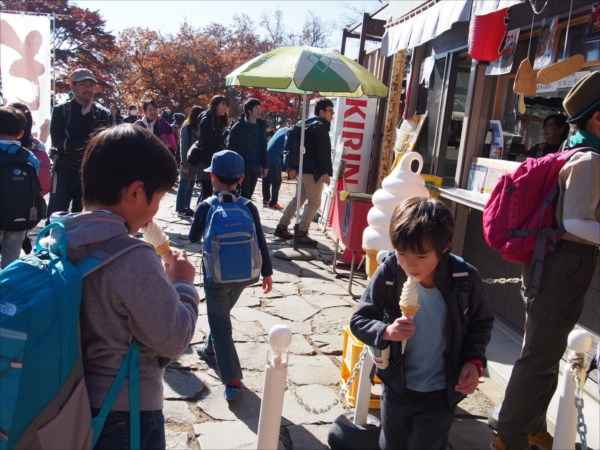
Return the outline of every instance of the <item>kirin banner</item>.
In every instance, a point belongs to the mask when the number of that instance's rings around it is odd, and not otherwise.
[[[51,27],[50,18],[46,16],[35,16],[23,14],[16,14],[0,13],[0,52],[1,86],[4,105],[14,102],[19,102],[26,105],[31,109],[33,121],[32,134],[44,143],[48,143],[51,113],[51,83],[52,77],[51,56]]]

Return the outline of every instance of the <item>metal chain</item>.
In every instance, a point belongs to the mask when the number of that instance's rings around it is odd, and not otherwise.
[[[521,278],[501,278],[497,279],[485,278],[487,279],[482,279],[483,282],[487,284],[498,284],[515,283],[519,283],[521,282]]]
[[[577,412],[577,429],[581,443],[581,450],[587,450],[587,440],[586,442],[587,427],[585,423],[583,412],[584,405],[583,392],[580,382],[578,371],[581,370],[585,370],[585,365],[584,354],[579,354],[570,350],[568,357],[569,369],[569,373],[576,386],[575,391],[574,401]]]
[[[287,387],[300,405],[308,412],[314,414],[322,414],[327,412],[337,405],[346,394],[348,390],[353,383],[357,375],[362,367],[367,350],[366,346],[360,355],[359,359],[354,368],[352,373],[334,400],[327,406],[320,408],[313,408],[306,404],[297,392],[292,380],[288,374],[286,382]]]

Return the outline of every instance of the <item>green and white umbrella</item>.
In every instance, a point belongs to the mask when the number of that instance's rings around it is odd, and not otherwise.
[[[366,69],[351,59],[328,50],[305,46],[279,48],[251,60],[240,67],[226,77],[226,86],[263,88],[274,91],[299,94],[303,94],[301,149],[304,154],[305,127],[307,94],[318,92],[321,96],[342,97],[386,97],[389,89]],[[314,259],[314,254],[298,252],[298,231],[300,204],[300,195],[297,195],[297,205],[293,254],[278,251],[274,255],[287,259]],[[301,192],[301,183],[304,158],[300,158],[297,192]]]

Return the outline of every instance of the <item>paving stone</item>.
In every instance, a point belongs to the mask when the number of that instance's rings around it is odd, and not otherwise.
[[[311,304],[319,307],[323,309],[327,308],[338,307],[342,307],[349,306],[349,302],[344,298],[340,296],[327,295],[319,294],[309,294],[302,294],[302,298],[306,301]]]
[[[258,394],[262,393],[264,385],[265,376],[264,367],[262,371],[258,371],[244,370],[243,375],[242,384],[249,390]]]
[[[261,303],[259,296],[253,294],[248,296],[247,292],[244,292],[236,304],[235,307],[257,307],[261,306]],[[262,292],[262,289],[260,289],[260,292]]]
[[[206,314],[198,316],[197,322],[196,325],[196,329],[200,331],[206,336],[210,333],[210,328],[208,322],[208,318]]]
[[[208,449],[213,450],[248,449],[256,449],[257,445],[257,439],[258,419],[243,421],[230,422],[207,422],[200,424],[194,425],[194,429],[201,447],[204,450]],[[280,441],[278,444],[278,450],[285,450],[283,445]]]
[[[320,384],[324,386],[331,385],[335,385],[339,382],[340,376],[340,369],[326,356],[319,355],[315,356],[309,356],[291,355],[289,359],[288,373],[294,383],[298,385]]]
[[[215,420],[231,421],[246,420],[259,417],[260,413],[261,395],[245,389],[241,389],[240,394],[240,398],[234,402],[228,402],[224,397],[225,386],[221,385],[214,388],[204,397],[196,403],[196,406]],[[212,447],[202,447],[206,449]]]
[[[270,313],[286,319],[298,322],[302,322],[311,317],[319,311],[319,309],[310,304],[298,296],[286,296],[288,297],[275,299],[268,305],[267,310]]]
[[[183,369],[192,370],[198,368],[199,359],[194,348],[188,347],[184,353],[173,359],[169,365],[170,368],[179,369]]]
[[[292,341],[289,347],[290,352],[295,355],[314,355],[317,353],[314,349],[306,339],[306,337],[300,334],[294,334],[292,337]]]
[[[309,282],[303,281],[301,284],[302,292],[305,294],[317,294],[315,295],[323,294],[343,296],[347,296],[347,289],[343,286],[330,281],[326,282]],[[331,278],[331,275],[328,276]]]
[[[193,336],[190,342],[190,345],[200,344],[198,343],[204,342],[206,336],[202,330],[197,328],[195,331]]]
[[[265,294],[263,290],[262,285],[260,286],[256,286],[252,288],[251,293],[252,297],[254,297],[258,299],[269,298],[275,298],[282,297],[282,294],[274,290],[270,291],[270,292]],[[260,299],[259,301],[259,306],[260,304]]]
[[[172,424],[189,424],[193,423],[197,420],[195,415],[191,412],[187,403],[183,401],[173,401],[165,400],[163,406],[163,412],[165,419],[165,423]],[[187,436],[185,441],[187,444]]]
[[[335,307],[322,310],[321,312],[313,317],[312,322],[316,334],[329,334],[338,335],[341,339],[343,335],[343,330],[344,326],[349,325],[351,316],[355,309],[348,307]]]
[[[298,284],[290,283],[274,283],[274,290],[284,295],[298,295],[299,293],[299,288]]]
[[[306,424],[314,424],[331,423],[339,416],[346,412],[341,404],[336,405],[328,412],[320,414],[312,414],[299,405],[297,401],[289,390],[286,390],[284,397],[284,403],[282,416],[293,424],[297,425]],[[337,394],[335,390],[329,387],[316,384],[305,386],[301,386],[297,387],[297,393],[303,400],[307,404],[312,408],[321,408],[326,406],[334,400]]]
[[[342,355],[343,351],[343,336],[339,336],[334,334],[317,334],[309,336],[313,343],[318,347],[320,351],[327,355]]]
[[[306,322],[294,322],[276,317],[262,311],[251,308],[243,307],[235,308],[230,312],[237,320],[242,321],[259,322],[264,329],[266,333],[270,332],[272,327],[279,324],[283,324],[289,327],[292,331],[292,333],[309,335],[312,334],[312,329],[310,323]]]
[[[270,344],[264,343],[245,342],[247,343],[237,343],[235,344],[242,368],[242,369],[247,370],[264,371],[266,362],[267,352],[271,349]]]
[[[189,434],[185,432],[174,432],[169,430],[165,430],[166,444],[166,450],[185,450],[190,448],[187,443],[189,436]]]
[[[191,399],[193,398],[204,389],[204,385],[200,379],[193,373],[176,370],[167,369],[165,372],[163,379],[164,399],[177,400]]]
[[[324,450],[329,449],[327,442],[329,427],[329,425],[292,425],[286,428],[289,432],[293,450]]]
[[[285,283],[293,283],[298,281],[301,274],[302,268],[295,266],[284,266],[273,265],[273,280],[278,282]]]

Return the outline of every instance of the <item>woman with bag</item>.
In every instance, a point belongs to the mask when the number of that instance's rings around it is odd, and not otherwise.
[[[190,205],[196,178],[197,167],[192,165],[187,162],[187,153],[192,144],[198,140],[200,119],[200,115],[203,110],[200,106],[194,106],[191,110],[180,131],[180,151],[182,162],[180,172],[180,180],[176,200],[176,208],[177,214],[181,217],[193,217],[194,211],[190,209]]]
[[[198,204],[212,195],[212,186],[209,173],[203,171],[209,167],[214,153],[221,151],[225,148],[223,137],[223,131],[228,127],[228,101],[226,97],[222,96],[213,96],[210,101],[208,110],[203,112],[200,117],[200,135],[198,139],[199,148],[201,152],[200,161],[197,166],[197,175],[196,180],[201,182],[202,192],[198,200]]]

